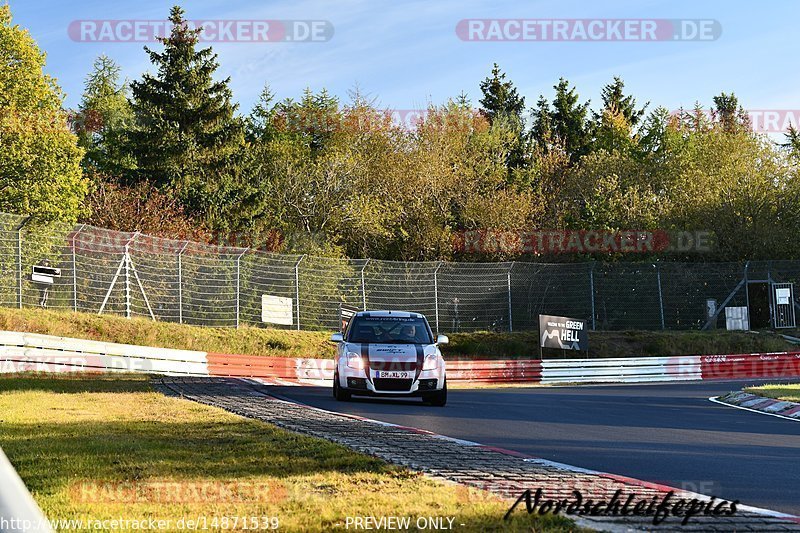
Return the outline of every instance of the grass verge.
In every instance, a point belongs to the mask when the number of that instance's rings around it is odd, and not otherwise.
[[[118,316],[31,309],[0,308],[0,329],[169,348],[240,354],[288,357],[334,358],[334,345],[328,342],[330,332],[287,330],[244,326],[238,329],[204,327],[152,321],[140,318],[127,319]],[[626,357],[790,351],[799,349],[775,333],[768,332],[755,333],[720,331],[598,331],[589,333],[590,357]],[[538,358],[538,332],[499,333],[482,332],[450,334],[451,344],[442,347],[445,357],[452,359],[501,359]]]
[[[761,396],[782,400],[796,402],[800,403],[800,384],[770,384],[756,387],[750,387],[743,389],[747,392]]]
[[[169,520],[171,526],[161,530],[176,531],[179,519],[205,520],[211,530],[253,530],[253,523],[222,523],[224,517],[277,517],[281,531],[322,531],[344,528],[346,516],[370,516],[453,517],[462,531],[575,531],[571,521],[555,516],[533,517],[521,513],[506,523],[501,519],[509,504],[481,491],[440,483],[324,440],[294,434],[257,421],[247,420],[219,409],[164,396],[152,390],[146,377],[127,375],[81,377],[24,375],[0,377],[0,444],[48,517],[55,520],[137,520],[148,519]],[[120,531],[137,530],[131,526]]]

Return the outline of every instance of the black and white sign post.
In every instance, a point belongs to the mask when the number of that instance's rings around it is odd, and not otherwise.
[[[564,354],[568,350],[574,350],[583,351],[588,353],[588,326],[586,320],[566,317],[546,315],[539,315],[540,357],[544,348],[553,349],[560,349]]]

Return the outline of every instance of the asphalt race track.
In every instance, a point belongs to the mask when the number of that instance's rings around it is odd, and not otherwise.
[[[762,380],[669,384],[489,389],[450,389],[446,408],[425,406],[418,400],[355,399],[351,402],[335,402],[328,387],[272,387],[275,394],[316,407],[424,429],[449,436],[514,450],[535,456],[576,466],[653,481],[774,510],[800,515],[800,423],[714,404],[710,398]]]

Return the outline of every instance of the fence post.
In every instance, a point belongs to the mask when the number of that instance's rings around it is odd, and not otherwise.
[[[653,266],[655,266],[657,275],[658,293],[659,297],[660,315],[661,329],[664,330],[665,328],[665,323],[664,310],[663,299],[661,278],[660,265],[661,264],[657,263]]]
[[[296,307],[297,326],[296,328],[299,332],[300,328],[300,300],[299,277],[299,266],[302,261],[305,257],[304,253],[298,260],[295,264],[294,268],[295,272],[295,285]]]
[[[513,332],[513,327],[512,298],[512,294],[511,273],[515,264],[513,260],[507,274],[508,300],[509,326],[509,332]]]
[[[125,282],[125,294],[126,318],[131,319],[131,301],[130,278],[130,254],[129,249],[130,245],[136,238],[139,234],[138,230],[126,243],[125,248],[123,262],[124,260]]]
[[[362,267],[360,272],[361,280],[362,300],[363,310],[366,311],[367,309],[366,297],[365,282],[365,269],[369,263],[371,259],[368,258]]]
[[[596,323],[595,300],[594,277],[594,270],[597,262],[592,261],[589,275],[590,281],[591,312],[592,330],[595,331],[596,329]]]
[[[183,322],[183,315],[182,292],[182,255],[190,242],[191,241],[186,241],[184,245],[181,249],[178,254],[177,260],[178,264],[178,293],[179,315],[179,323],[182,324]]]
[[[750,323],[750,317],[749,312],[750,314],[749,287],[749,261],[747,261],[744,266],[743,273],[743,278],[745,293],[748,316],[748,327]]]
[[[249,249],[249,247],[243,250],[242,253],[237,256],[236,263],[236,323],[236,327],[238,330],[240,323],[240,282],[241,278],[240,273],[240,262],[241,258]]]
[[[434,272],[434,287],[435,309],[435,314],[436,332],[438,336],[439,330],[439,310],[438,287],[438,272],[441,266],[442,266],[442,262],[439,262]]]
[[[72,250],[73,282],[73,310],[77,313],[77,274],[76,251],[76,238],[81,231],[85,228],[86,224],[82,224],[78,230],[73,234],[71,246]]]
[[[30,219],[30,217],[25,217],[16,228],[17,232],[17,255],[18,277],[18,306],[21,310],[23,306],[23,276],[22,253],[22,229]]]

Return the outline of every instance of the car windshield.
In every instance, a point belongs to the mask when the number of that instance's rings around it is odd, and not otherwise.
[[[355,343],[386,343],[409,344],[432,344],[432,339],[427,323],[423,318],[407,317],[394,317],[390,316],[372,317],[358,316],[353,319],[348,332],[348,341]]]

